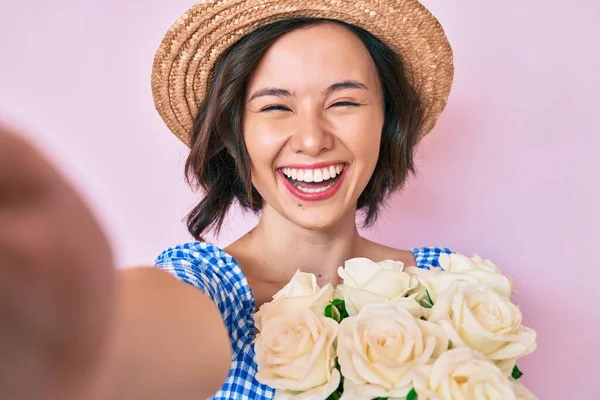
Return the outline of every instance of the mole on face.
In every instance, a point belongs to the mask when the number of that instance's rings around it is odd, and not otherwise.
[[[298,204],[298,207],[302,207],[302,204]]]

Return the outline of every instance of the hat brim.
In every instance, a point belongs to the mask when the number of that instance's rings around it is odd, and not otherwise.
[[[225,51],[240,39],[260,26],[282,19],[296,17],[306,17],[338,20],[358,26],[370,32],[399,54],[403,60],[408,78],[421,97],[424,113],[421,136],[430,132],[446,105],[452,84],[454,71],[452,50],[442,27],[436,18],[417,0],[259,0],[231,0],[218,2],[206,1],[195,4],[172,25],[163,39],[154,59],[151,83],[156,109],[170,130],[188,146],[194,121],[210,84],[211,72]]]

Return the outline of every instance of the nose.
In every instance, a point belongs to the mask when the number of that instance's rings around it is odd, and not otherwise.
[[[334,142],[334,138],[330,128],[327,127],[327,123],[321,118],[317,116],[308,116],[300,120],[299,118],[295,131],[290,140],[290,146],[294,152],[304,154],[310,156],[318,156],[321,152],[332,149]]]

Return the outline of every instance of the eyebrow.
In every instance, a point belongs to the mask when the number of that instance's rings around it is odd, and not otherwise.
[[[364,84],[360,82],[352,80],[347,80],[335,83],[330,86],[323,92],[325,95],[329,95],[335,92],[347,89],[363,89],[369,91],[368,87]]]
[[[256,98],[264,96],[289,97],[293,94],[289,91],[285,89],[271,87],[267,87],[261,89],[257,91],[249,98],[248,103]]]
[[[350,80],[343,81],[337,82],[331,85],[325,90],[323,92],[324,95],[329,95],[335,92],[347,89],[360,89],[369,90],[367,86],[361,82]],[[272,87],[266,87],[254,92],[247,102],[249,102],[259,97],[266,96],[273,96],[282,98],[285,97],[290,97],[294,95],[288,90],[280,88]]]

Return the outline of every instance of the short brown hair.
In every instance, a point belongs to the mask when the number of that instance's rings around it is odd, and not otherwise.
[[[189,232],[199,241],[207,230],[218,232],[231,205],[236,201],[245,209],[258,213],[263,208],[263,199],[251,183],[250,159],[244,142],[242,128],[244,105],[249,78],[270,46],[284,34],[303,27],[330,22],[344,26],[360,38],[374,60],[382,87],[384,102],[384,121],[379,158],[373,174],[358,200],[357,209],[364,212],[364,226],[371,225],[376,219],[381,206],[389,195],[402,187],[410,174],[414,174],[413,152],[418,140],[423,118],[422,105],[418,94],[407,78],[401,57],[369,32],[356,26],[342,22],[311,18],[295,18],[277,21],[259,28],[241,39],[222,56],[211,75],[210,86],[204,101],[201,105],[191,133],[190,152],[185,165],[185,171],[188,182],[202,188],[205,195],[198,205],[193,208],[186,218]]]

